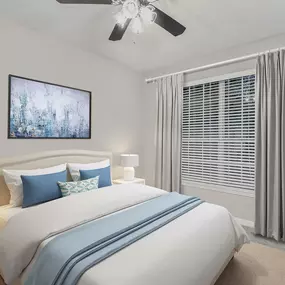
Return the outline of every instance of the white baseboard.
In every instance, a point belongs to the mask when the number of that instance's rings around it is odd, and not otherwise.
[[[254,226],[254,222],[252,221],[242,219],[235,217],[236,221],[238,221],[240,225],[241,224],[243,226],[245,226],[253,228]]]

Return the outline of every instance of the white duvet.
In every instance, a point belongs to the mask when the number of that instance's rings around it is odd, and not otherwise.
[[[10,219],[15,215],[26,210],[21,207],[14,207],[11,205],[6,205],[4,206],[0,206],[0,230],[5,227],[9,220]]]
[[[206,203],[203,204],[148,236],[115,254],[86,272],[79,281],[78,285],[155,285],[159,284],[170,285],[176,284],[183,285],[210,285],[219,273],[232,253],[240,248],[248,239],[243,229],[238,225],[230,214],[225,208]],[[12,217],[0,233],[0,269],[5,282],[10,285],[22,275],[28,272],[33,263],[33,259],[37,258],[36,252],[48,242],[50,238],[75,226],[130,207],[168,193],[161,190],[143,185],[130,184],[113,186],[60,199],[32,208],[27,209]]]

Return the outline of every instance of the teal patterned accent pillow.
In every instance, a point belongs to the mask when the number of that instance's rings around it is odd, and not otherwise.
[[[93,190],[98,189],[99,180],[99,176],[96,176],[96,177],[89,179],[81,181],[69,182],[58,182],[58,185],[61,190],[63,198],[64,197],[79,193],[81,193]]]

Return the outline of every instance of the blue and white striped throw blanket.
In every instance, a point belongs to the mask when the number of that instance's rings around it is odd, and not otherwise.
[[[41,250],[39,255],[28,274],[23,281],[23,285],[76,285],[83,274],[89,269],[110,256],[137,241],[157,230],[203,203],[199,198],[186,196],[175,193],[171,193],[153,199],[137,206],[118,213],[88,223],[75,228],[57,236],[53,239]]]

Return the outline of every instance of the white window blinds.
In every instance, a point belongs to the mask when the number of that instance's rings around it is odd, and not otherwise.
[[[255,75],[247,75],[223,80],[185,87],[183,97],[183,115],[182,138],[182,185],[190,185],[194,182],[219,185],[244,190],[254,190],[255,166],[254,167],[255,157]]]

